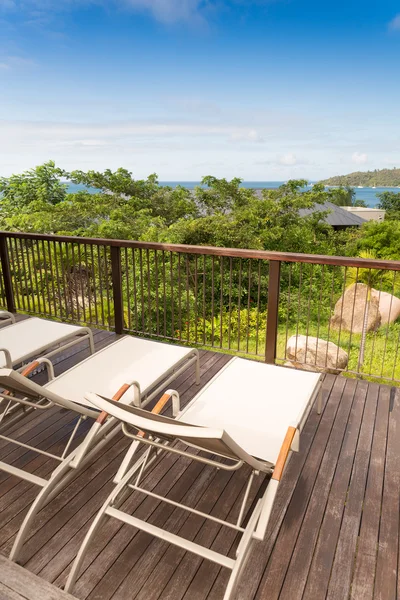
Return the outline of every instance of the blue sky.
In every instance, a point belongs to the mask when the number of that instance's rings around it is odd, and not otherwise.
[[[400,3],[389,0],[378,2],[349,0],[151,0],[0,0],[0,173],[5,175],[26,169],[52,158],[65,169],[97,169],[127,167],[139,178],[156,171],[161,180],[196,180],[207,174],[227,177],[240,176],[247,180],[283,180],[296,177],[315,179],[350,171],[400,166],[400,66]]]

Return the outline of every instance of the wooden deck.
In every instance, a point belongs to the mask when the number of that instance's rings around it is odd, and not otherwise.
[[[327,374],[323,387],[324,410],[320,416],[313,410],[303,431],[301,452],[293,455],[282,482],[265,542],[256,543],[243,575],[237,596],[241,600],[400,600],[399,568],[400,428],[400,390]],[[111,519],[95,538],[74,592],[79,599],[98,600],[221,600],[228,573],[219,567]],[[38,515],[33,532],[23,551],[21,563],[27,570],[58,586],[62,586],[74,557],[93,517],[112,487],[111,483],[128,441],[120,436]],[[209,467],[170,455],[161,460],[147,475],[147,486],[176,500],[182,500],[219,517],[233,516],[237,510],[236,499],[243,490],[245,473],[216,472]],[[233,531],[221,531],[220,526],[169,506],[161,506],[157,500],[133,495],[125,502],[132,512],[216,550],[232,553],[236,547]],[[0,474],[0,553],[7,556],[16,533],[37,489],[4,474]],[[68,412],[55,410],[33,421],[35,425],[24,439],[36,438],[44,448],[56,448],[71,429],[72,417]],[[12,457],[15,463],[43,476],[49,472],[49,460],[23,450],[13,450]],[[201,374],[203,385],[229,360],[229,356],[201,351]],[[175,383],[185,404],[197,390],[192,370],[188,369]],[[55,371],[60,373],[87,354],[77,347],[59,360]],[[96,347],[104,346],[115,338],[105,331],[95,333]],[[0,452],[8,451],[1,442]]]

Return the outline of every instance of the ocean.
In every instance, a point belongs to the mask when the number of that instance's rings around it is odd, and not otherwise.
[[[365,187],[361,188],[355,187],[356,199],[362,200],[370,207],[375,207],[379,202],[378,194],[384,191],[393,191],[399,194],[400,190],[399,188],[384,187],[374,188]],[[271,188],[277,188],[285,182],[279,181],[259,181],[247,182],[243,181],[242,186],[246,188],[260,189]],[[200,182],[192,181],[163,181],[159,183],[162,185],[174,187],[181,185],[189,189],[193,189],[200,184]],[[72,193],[74,193],[87,188],[83,185],[70,183],[67,189]],[[92,193],[96,193],[96,189],[88,189]],[[307,187],[311,189],[311,185]]]

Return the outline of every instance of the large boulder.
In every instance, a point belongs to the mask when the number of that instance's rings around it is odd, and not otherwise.
[[[380,315],[381,315],[381,325],[384,325],[392,323],[397,320],[400,316],[400,299],[387,292],[380,292],[374,289],[371,289],[371,294],[375,297],[378,302]]]
[[[292,335],[287,343],[286,352],[286,357],[291,362],[285,364],[305,370],[331,373],[336,374],[347,367],[348,361],[348,354],[342,349],[332,342],[328,342],[317,337],[301,335]]]
[[[365,315],[367,312],[367,319],[366,328],[367,332],[377,330],[381,323],[381,314],[379,308],[379,303],[377,297],[371,292],[369,299],[368,296],[368,286],[361,283],[357,283],[349,286],[335,305],[334,314],[331,319],[331,327],[353,332],[354,333],[362,333]]]

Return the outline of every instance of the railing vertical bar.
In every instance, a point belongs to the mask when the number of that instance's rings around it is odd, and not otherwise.
[[[41,243],[42,250],[43,256],[43,266],[45,275],[44,276],[45,285],[47,294],[48,310],[50,316],[53,316],[51,305],[51,297],[49,284],[48,277],[48,272],[46,256],[44,241],[42,238]]]
[[[260,309],[261,289],[261,265],[262,261],[258,259],[257,261],[258,263],[258,274],[257,295],[257,317],[260,313]],[[257,356],[258,355],[259,335],[259,318],[257,318],[256,332],[255,346],[255,350]]]
[[[144,305],[144,287],[143,266],[143,255],[142,248],[140,248],[139,251],[139,261],[140,279],[141,301],[141,314],[142,328],[142,332],[146,331],[145,330],[145,326]]]
[[[7,310],[11,312],[16,312],[15,300],[14,296],[13,285],[10,262],[9,254],[7,244],[7,239],[2,234],[0,237],[0,259],[2,268],[2,272],[5,296]]]
[[[72,283],[74,291],[76,306],[76,317],[79,323],[80,319],[80,305],[78,293],[78,275],[76,265],[75,254],[76,248],[76,244],[71,244],[71,262],[72,268],[70,271],[70,281],[72,277]]]
[[[138,314],[138,301],[137,284],[136,261],[136,255],[135,248],[131,248],[132,266],[133,285],[134,303],[135,326],[135,331],[139,331]]]
[[[150,264],[150,260],[149,249],[146,249],[146,262],[147,284],[147,304],[148,326],[148,333],[152,333],[152,317],[151,294],[151,285]]]
[[[392,375],[392,380],[395,379],[395,374],[398,356],[399,355],[400,339],[400,330],[397,339],[396,350],[394,354],[393,370]],[[397,273],[396,271],[396,275],[397,277]]]
[[[111,325],[111,305],[110,284],[109,280],[108,259],[108,255],[106,246],[103,246],[104,269],[105,278],[106,298],[107,302],[108,326],[109,328]],[[111,275],[112,278],[112,272]]]
[[[127,307],[127,324],[128,330],[132,330],[131,302],[130,285],[129,276],[129,272],[128,263],[129,265],[128,256],[128,248],[124,248],[124,263],[125,281],[126,285]]]
[[[195,316],[194,314],[195,322],[195,341],[197,344],[198,338],[198,305],[197,301],[198,295],[198,265],[197,263],[198,259],[197,255],[194,255],[194,300]]]
[[[318,347],[318,342],[320,338],[320,319],[322,300],[323,287],[325,272],[325,265],[322,265],[321,274],[320,291],[318,307],[317,326],[317,335],[316,333],[317,340],[316,357],[317,359]]]
[[[223,256],[221,256],[220,259],[220,349],[222,349],[223,345],[223,321],[224,315],[223,298],[224,276],[224,265]]]
[[[51,277],[50,277],[53,300],[54,313],[56,317],[58,315],[56,297],[55,285],[54,278],[55,280],[54,272],[52,254],[51,249],[51,245],[49,240],[47,240],[47,250],[49,259],[50,273]]]
[[[212,315],[211,322],[211,343],[212,347],[214,347],[214,343],[215,333],[214,329],[215,327],[215,308],[214,304],[215,286],[214,276],[215,266],[215,260],[214,256],[212,256],[211,263],[211,311]]]
[[[99,323],[98,305],[97,286],[96,276],[95,269],[95,262],[96,264],[94,253],[94,248],[93,244],[90,245],[91,265],[92,270],[93,290],[94,312],[96,325],[100,324]]]
[[[175,307],[174,284],[174,277],[173,273],[174,267],[174,256],[172,252],[169,252],[170,268],[170,283],[171,305],[171,320],[172,336],[174,340],[176,338],[175,325]]]
[[[241,306],[242,284],[242,258],[239,258],[239,270],[238,291],[238,321],[237,325],[238,329],[237,350],[240,351],[241,331],[240,332],[241,318]]]
[[[79,276],[81,296],[82,306],[83,318],[83,322],[86,322],[86,305],[85,298],[86,290],[87,286],[83,279],[83,272],[86,278],[87,278],[86,272],[87,273],[86,269],[87,268],[83,269],[81,244],[79,243],[77,244],[78,254],[78,259],[79,265],[78,263]]]
[[[183,339],[182,338],[182,297],[181,276],[181,255],[179,252],[178,257],[178,306],[179,328],[179,340]]]
[[[34,282],[36,271],[35,264],[34,241],[30,244],[27,239],[25,243],[25,247],[23,247],[21,238],[20,243],[21,259],[23,263],[23,267],[25,268],[25,257],[28,269],[29,275],[29,279],[31,287],[32,301],[33,311],[39,315],[41,311],[39,301],[36,297],[35,292],[35,282]],[[30,306],[29,298],[28,300],[28,306]]]
[[[206,269],[207,265],[206,260],[206,255],[203,255],[203,273],[202,290],[202,294],[203,298],[202,305],[203,328],[203,345],[207,344],[206,343]]]
[[[349,336],[348,349],[348,356],[350,356],[351,352],[351,346],[353,330],[354,317],[355,309],[355,305],[357,296],[358,274],[358,268],[357,270],[356,279],[354,291],[353,302],[352,312],[351,319]],[[347,271],[345,267],[345,269],[344,280],[347,281]],[[341,318],[342,320],[343,308],[343,304],[342,302]],[[338,357],[339,351],[339,345],[338,343],[337,357]],[[344,296],[341,297],[344,299]]]
[[[229,294],[228,307],[229,305],[228,313],[229,317],[228,318],[228,348],[230,351],[231,347],[231,320],[232,298],[232,274],[233,266],[232,257],[229,257],[230,268],[229,277]]]
[[[167,337],[167,313],[166,292],[166,271],[165,256],[165,252],[163,249],[162,253],[163,269],[163,331],[164,337]]]
[[[62,299],[63,297],[66,301],[64,305],[64,318],[68,320],[69,310],[69,297],[67,281],[65,271],[64,259],[63,252],[63,248],[65,249],[67,244],[60,242],[55,242],[55,248],[57,243],[58,244],[60,260],[63,291],[60,297],[61,316],[63,316],[62,311],[63,304],[62,303]]]
[[[88,252],[87,245],[85,242],[83,246],[84,250],[84,258],[86,267],[87,281],[88,306],[89,315],[87,316],[90,317],[85,319],[92,325],[92,281],[93,281],[92,272],[93,265],[89,265]]]
[[[38,307],[39,313],[44,314],[44,311],[42,311],[41,304],[41,300],[42,300],[40,291],[39,290],[38,278],[37,273],[37,267],[39,260],[38,243],[39,243],[36,239],[34,243],[33,243],[31,248],[33,256],[33,262],[34,276],[36,287],[36,291]],[[35,256],[35,248],[36,250],[36,259]]]
[[[6,291],[9,285],[10,287],[11,293],[14,305],[15,303],[15,293],[17,298],[17,306],[14,306],[15,310],[10,312],[16,312],[17,309],[22,307],[25,312],[26,308],[26,304],[28,307],[28,311],[30,311],[30,300],[29,298],[30,294],[27,294],[27,305],[25,302],[25,295],[23,292],[23,287],[20,278],[20,274],[22,271],[20,267],[19,259],[17,257],[18,255],[17,240],[10,238],[8,249],[7,246],[7,240],[4,238],[0,238],[2,240],[4,239],[6,247],[9,274],[10,278],[8,283],[4,277]],[[14,277],[12,278],[11,265],[13,266]],[[8,300],[6,295],[6,304],[9,304]],[[15,249],[15,255],[14,252],[13,245]],[[4,274],[4,269],[2,266],[3,272]],[[26,273],[24,267],[23,269]],[[26,286],[27,291],[28,286]]]
[[[292,270],[292,263],[287,263],[287,266],[289,270],[288,283],[287,306],[286,324],[285,329],[285,341],[284,358],[286,361],[287,357],[288,334],[290,314],[291,302],[291,292]]]
[[[97,252],[97,261],[98,267],[99,289],[100,299],[101,305],[100,303],[101,325],[105,327],[104,305],[103,286],[102,281],[102,277],[103,269],[101,263],[101,259],[100,246],[96,246]]]
[[[311,302],[312,288],[313,281],[314,275],[314,266],[315,265],[311,264],[311,270],[309,286],[309,294],[308,298],[307,315],[306,336],[305,354],[306,360],[306,364],[307,362],[307,357],[308,345],[309,333],[310,311]],[[316,352],[315,361],[315,365],[316,363],[317,358],[317,354]]]
[[[156,249],[154,252],[155,275],[155,290],[156,312],[156,331],[158,337],[160,334],[159,311],[159,283],[158,260],[158,252]]]
[[[342,301],[340,316],[340,322],[337,343],[338,350],[337,351],[337,357],[338,359],[338,355],[340,344],[342,329],[342,322],[344,306],[344,301]],[[347,274],[347,267],[345,267],[343,277],[342,299],[344,300],[344,295],[346,290]],[[355,302],[357,291],[358,272],[358,268],[357,267],[356,276],[356,280],[354,297],[353,302]],[[326,363],[327,363],[327,359],[328,349],[327,347],[326,359]],[[353,310],[354,312],[354,307]]]
[[[252,270],[252,259],[249,259],[248,264],[248,289],[247,316],[246,339],[246,353],[250,352],[249,351],[249,338],[250,316],[251,293]]]
[[[376,337],[377,337],[377,331],[376,329],[373,333],[372,344],[370,360],[369,365],[369,374],[371,374],[372,368],[372,364],[374,353]],[[381,298],[382,287],[383,279],[383,271],[382,271],[380,279],[378,297],[378,306],[379,306]],[[385,353],[384,352],[383,357],[385,357]],[[393,289],[392,293],[393,295],[394,291]]]
[[[391,295],[391,297],[389,307],[388,318],[388,322],[386,326],[386,331],[384,347],[382,359],[381,376],[382,378],[383,374],[386,355],[387,344],[390,326],[390,319],[391,313],[394,294],[395,288],[395,281],[396,273],[394,270],[393,275],[394,275],[393,280]],[[380,293],[379,291],[378,306],[379,306],[380,297]],[[382,287],[382,277],[381,279],[380,288]],[[375,334],[376,336],[376,332],[375,330]]]
[[[121,257],[121,248],[117,246],[111,246],[110,253],[111,251],[111,268],[112,290],[114,309],[114,325],[116,334],[122,334],[124,329],[123,301],[122,290],[122,280]]]
[[[186,336],[187,342],[189,342],[190,336],[190,294],[189,273],[190,269],[189,260],[189,255],[185,253],[186,269],[186,319],[187,317],[186,324]]]
[[[265,351],[265,362],[271,364],[275,364],[276,352],[277,347],[278,327],[279,291],[280,293],[280,269],[281,265],[280,261],[269,261],[269,275],[268,296],[266,340]]]
[[[19,242],[21,262],[22,264],[22,269],[25,273],[25,289],[27,292],[29,288],[31,293],[26,294],[26,304],[28,308],[28,312],[32,312],[36,313],[36,306],[35,297],[33,293],[34,288],[32,276],[32,264],[34,264],[34,257],[33,262],[29,259],[29,255],[28,250],[29,244],[27,240],[23,246],[21,238]],[[18,255],[17,239],[14,239],[15,254],[15,258],[18,269],[20,272],[20,261]],[[23,308],[25,311],[25,295],[23,289],[22,283],[20,278],[21,285],[20,289]],[[26,255],[26,260],[28,269],[26,268],[25,261],[25,257]],[[28,273],[29,275],[29,280],[30,288],[28,284]],[[31,299],[32,300],[32,304],[33,312],[31,306]],[[10,248],[12,247],[10,239]]]
[[[297,308],[296,331],[295,349],[294,356],[296,361],[297,359],[297,352],[298,342],[299,330],[299,326],[301,311],[301,297],[302,281],[303,269],[303,265],[304,264],[300,263],[299,270],[299,278],[298,299]]]

